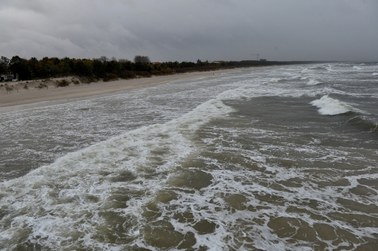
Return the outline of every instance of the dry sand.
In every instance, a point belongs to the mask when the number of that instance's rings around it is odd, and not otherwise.
[[[0,92],[0,111],[4,111],[22,108],[33,107],[46,104],[47,101],[49,104],[62,103],[89,97],[106,95],[123,92],[132,89],[149,87],[177,80],[186,80],[210,76],[216,76],[226,71],[232,71],[230,70],[219,70],[219,71],[187,73],[161,76],[155,76],[148,78],[141,78],[126,80],[121,80],[105,82],[96,82],[88,84],[75,84],[71,83],[68,87],[56,87],[56,82],[64,79],[62,78],[58,79],[11,82],[7,83],[8,88],[6,88],[5,83],[1,83]],[[70,78],[63,78],[70,82],[76,78]],[[37,87],[42,85],[46,87],[40,88]],[[28,85],[27,89],[25,89],[25,85]]]

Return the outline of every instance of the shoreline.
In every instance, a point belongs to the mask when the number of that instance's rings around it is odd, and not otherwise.
[[[237,69],[224,69],[226,70],[221,70],[201,72],[179,73],[169,75],[148,77],[123,80],[118,80],[106,82],[101,81],[89,83],[71,84],[69,86],[61,87],[56,87],[56,80],[40,80],[16,82],[9,82],[8,84],[17,87],[11,91],[7,91],[4,86],[0,90],[0,112],[4,112],[14,110],[42,106],[47,104],[59,104],[83,99],[92,97],[110,95],[119,93],[130,90],[146,88],[168,83],[174,81],[183,80],[187,80],[205,77],[218,76],[226,72],[230,72],[237,71]],[[40,83],[46,83],[47,88],[39,88],[35,87]],[[22,88],[26,84],[33,86],[27,89]]]

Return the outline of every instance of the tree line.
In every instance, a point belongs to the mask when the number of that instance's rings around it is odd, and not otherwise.
[[[256,60],[238,61],[224,61],[212,62],[197,60],[197,62],[151,62],[147,56],[136,56],[133,61],[122,59],[118,60],[114,58],[111,59],[104,57],[89,59],[46,57],[39,59],[33,57],[29,59],[25,59],[18,56],[14,56],[10,59],[1,55],[0,60],[0,76],[5,74],[17,76],[18,80],[25,80],[42,79],[58,77],[73,76],[85,77],[94,81],[100,79],[106,81],[120,78],[125,79],[140,77],[149,77],[153,75],[164,75],[195,71],[207,71],[221,69],[240,67],[261,66],[287,63],[291,62],[275,62],[263,60],[255,61]]]

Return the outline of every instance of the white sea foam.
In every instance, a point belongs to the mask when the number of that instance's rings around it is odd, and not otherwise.
[[[283,80],[282,78],[272,78],[268,80],[270,81],[268,82],[277,83]]]
[[[351,67],[355,70],[359,71],[362,70],[362,67],[356,66]]]
[[[374,76],[378,76],[378,73],[375,72],[371,74]]]
[[[353,112],[362,113],[364,112],[352,106],[352,105],[345,102],[340,101],[336,99],[332,98],[327,95],[324,96],[317,100],[312,101],[311,104],[316,107],[319,108],[318,112],[322,115],[334,115],[343,114],[349,112]]]
[[[312,73],[320,71],[327,70],[327,67],[324,65],[317,65],[313,66],[302,68],[301,73],[304,74]]]
[[[310,79],[307,83],[307,85],[312,86],[321,84],[322,82],[312,79]]]
[[[265,82],[265,81],[258,79],[252,80],[246,80],[235,83],[236,88],[221,93],[219,97],[225,100],[234,99],[238,100],[243,99],[249,99],[259,97],[269,96],[290,97],[300,97],[306,95],[312,96],[314,93],[313,91],[309,92],[308,90],[297,88],[289,88],[293,86],[293,83],[281,84],[283,83],[276,84],[276,82],[274,81]]]
[[[301,73],[306,73],[310,72],[310,69],[309,68],[305,68],[301,70]]]
[[[330,64],[327,65],[327,71],[329,72],[333,72],[337,70],[334,69],[334,65]]]
[[[114,193],[129,194],[137,194],[125,202],[122,213],[129,216],[136,224],[126,231],[137,235],[138,222],[141,218],[142,208],[151,198],[155,192],[163,186],[167,173],[179,162],[194,151],[195,147],[191,141],[192,135],[200,126],[217,117],[225,115],[233,110],[218,99],[212,99],[200,105],[192,111],[179,118],[170,121],[164,124],[157,124],[140,128],[65,156],[57,160],[53,164],[39,168],[22,177],[0,183],[0,209],[7,211],[7,216],[0,220],[0,246],[7,246],[11,249],[15,248],[25,226],[30,233],[27,239],[32,243],[38,243],[43,246],[53,249],[62,248],[63,242],[68,241],[76,234],[80,233],[80,238],[87,241],[83,245],[90,249],[99,248],[110,250],[111,246],[95,240],[94,236],[105,220],[98,214],[108,211],[114,213],[118,210],[112,207]]]

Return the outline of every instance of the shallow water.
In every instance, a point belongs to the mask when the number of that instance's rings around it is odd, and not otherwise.
[[[378,128],[378,81],[376,64],[319,64],[243,69],[218,76],[168,84],[122,94],[51,106],[0,113],[0,173],[0,246],[6,250],[89,250],[333,250],[374,250],[378,245]]]

